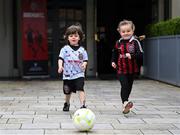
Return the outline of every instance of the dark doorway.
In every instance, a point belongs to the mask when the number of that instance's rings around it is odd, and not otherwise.
[[[57,72],[58,65],[57,62],[60,49],[65,45],[64,37],[64,33],[67,27],[73,24],[80,23],[82,26],[85,31],[85,28],[85,5],[85,1],[83,0],[59,0],[48,0],[48,8],[47,6],[48,12],[48,43],[49,59],[49,63],[50,77],[53,78],[57,78],[60,76]]]
[[[101,0],[97,0],[97,20],[98,32],[98,36],[100,40],[97,44],[97,68],[99,76],[101,77],[109,75],[115,74],[115,71],[112,69],[110,61],[111,59],[111,51],[116,41],[116,40],[120,39],[119,34],[116,30],[119,22],[120,21],[124,19],[128,19],[133,21],[136,27],[135,34],[137,35],[141,35],[145,33],[145,26],[150,23],[151,23],[151,0],[140,0],[136,1],[128,0],[117,0],[109,1]]]

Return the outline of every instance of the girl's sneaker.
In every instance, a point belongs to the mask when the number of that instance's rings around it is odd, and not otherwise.
[[[129,101],[125,101],[123,105],[123,114],[125,114],[129,113],[131,108],[133,107],[133,103],[131,101],[127,102]]]

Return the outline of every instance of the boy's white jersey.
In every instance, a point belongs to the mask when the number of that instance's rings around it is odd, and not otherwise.
[[[64,63],[63,64],[64,69],[63,72],[63,80],[70,80],[85,76],[85,72],[81,67],[81,66],[83,62],[88,60],[88,56],[86,50],[81,46],[76,50],[72,49],[70,45],[66,45],[60,50],[59,57],[59,58],[63,60]]]

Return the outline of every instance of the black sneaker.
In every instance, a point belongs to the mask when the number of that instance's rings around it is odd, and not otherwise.
[[[81,109],[84,108],[88,108],[84,105],[83,105],[79,108]]]
[[[66,103],[64,103],[63,111],[69,111],[70,104]]]

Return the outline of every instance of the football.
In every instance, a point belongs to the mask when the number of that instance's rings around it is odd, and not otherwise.
[[[83,109],[79,109],[74,113],[73,118],[73,123],[76,129],[78,129],[80,131],[90,131],[93,127],[95,123],[95,115],[91,110],[86,108],[81,108]]]

